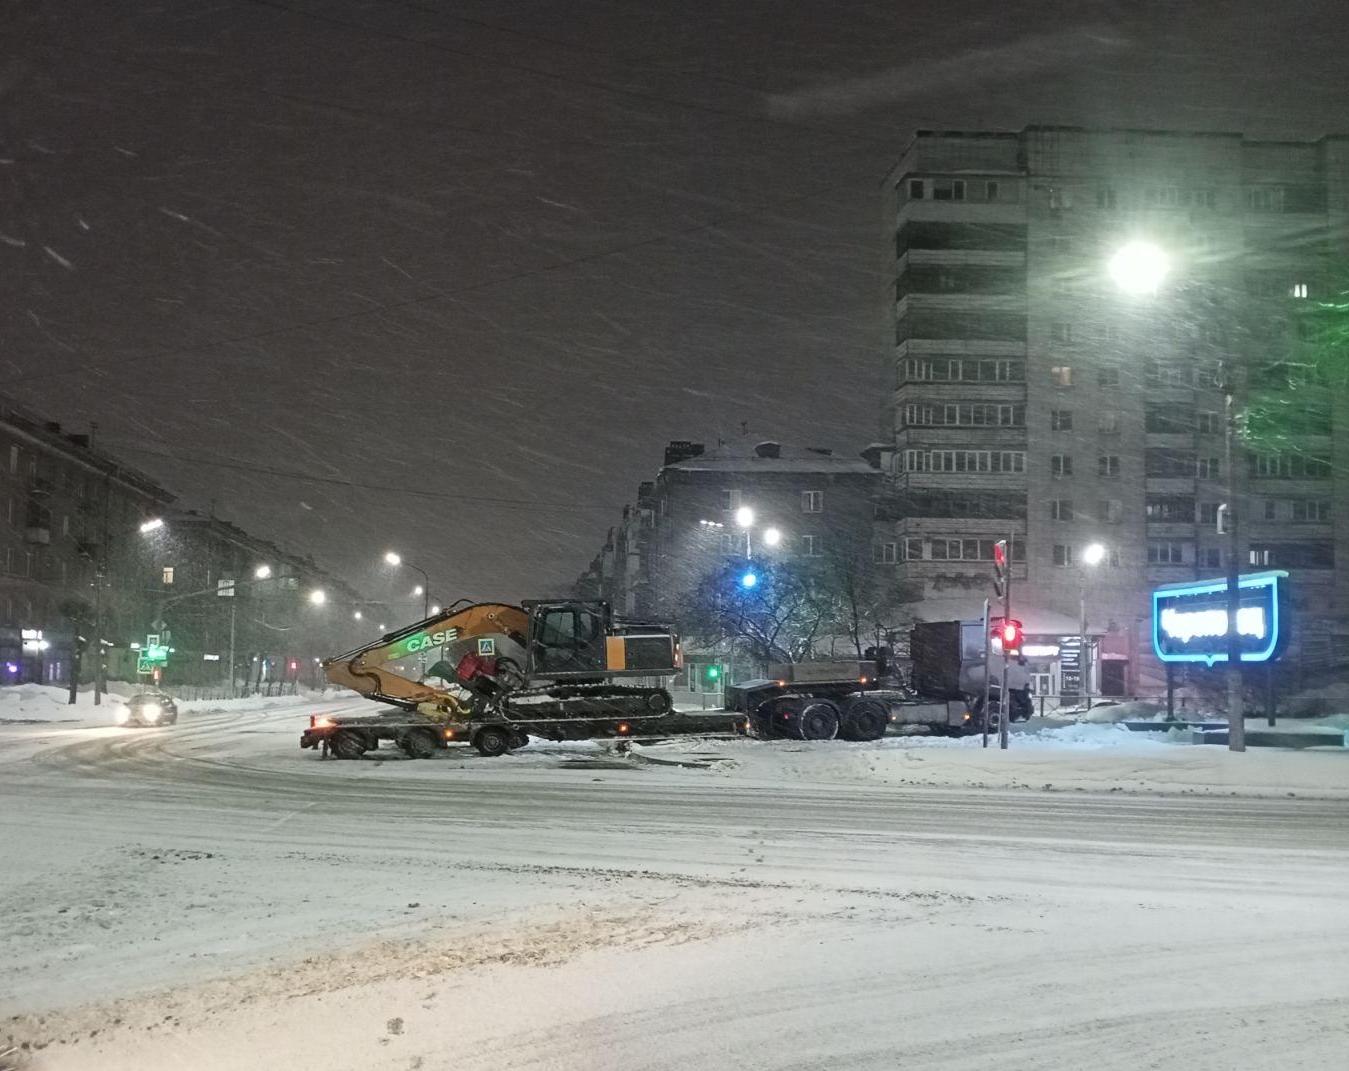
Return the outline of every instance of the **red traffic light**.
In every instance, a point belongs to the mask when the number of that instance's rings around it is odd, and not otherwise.
[[[997,638],[1004,652],[1009,652],[1019,650],[1023,642],[1023,625],[1018,619],[997,620],[994,624],[994,634]]]
[[[1000,540],[995,543],[993,549],[993,559],[995,564],[999,570],[1005,570],[1007,562],[1007,549],[1005,540]]]

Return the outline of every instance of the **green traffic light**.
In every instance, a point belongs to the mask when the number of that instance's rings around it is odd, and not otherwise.
[[[718,666],[712,665],[707,667],[706,674],[709,679],[717,679],[720,674],[720,670]]]

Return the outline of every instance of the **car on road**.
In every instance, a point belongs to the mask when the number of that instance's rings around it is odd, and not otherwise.
[[[156,691],[146,691],[127,698],[121,702],[115,713],[115,720],[118,725],[130,727],[149,727],[176,723],[178,712],[175,701],[167,693]]]

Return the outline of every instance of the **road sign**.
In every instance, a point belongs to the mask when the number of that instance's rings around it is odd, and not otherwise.
[[[495,656],[495,643],[494,638],[487,638],[479,638],[477,642],[477,653],[481,656]]]

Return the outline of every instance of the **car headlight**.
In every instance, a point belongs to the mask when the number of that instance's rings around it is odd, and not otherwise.
[[[114,720],[117,725],[125,725],[130,719],[130,710],[127,706],[123,705],[117,708],[114,713]]]
[[[157,721],[163,710],[160,705],[156,703],[146,703],[141,708],[141,713],[142,717],[149,721]]]

